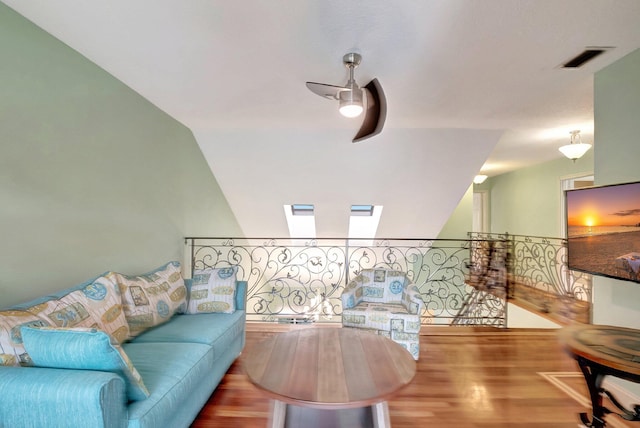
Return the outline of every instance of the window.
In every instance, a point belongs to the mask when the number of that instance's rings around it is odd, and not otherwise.
[[[352,205],[351,208],[351,216],[373,216],[374,209],[374,205]]]
[[[371,245],[376,234],[382,211],[382,206],[358,204],[351,206],[349,218],[349,224],[348,239],[358,239],[357,244],[366,245]],[[316,238],[315,213],[315,206],[312,204],[292,204],[290,205],[284,205],[284,211],[288,226],[291,240]]]
[[[294,204],[289,207],[291,207],[292,215],[296,216],[299,215],[313,216],[314,214],[314,205],[310,204]]]
[[[315,217],[315,207],[311,204],[293,204],[291,205],[284,205],[284,210],[291,238],[316,238]]]
[[[353,239],[358,239],[358,244],[367,245],[372,245],[376,234],[382,212],[383,206],[365,205],[352,205],[349,220],[349,227],[348,238]],[[365,238],[364,240],[360,241],[361,238]]]

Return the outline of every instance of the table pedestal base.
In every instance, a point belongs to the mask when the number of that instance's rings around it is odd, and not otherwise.
[[[291,405],[275,400],[271,400],[271,410],[268,427],[273,428],[291,428],[295,427],[316,428],[387,428],[391,427],[387,402],[383,402],[370,406],[360,408],[338,409],[321,409]]]
[[[592,405],[591,419],[587,413],[581,413],[580,418],[582,422],[586,427],[593,428],[606,428],[606,423],[603,417],[607,414],[614,413],[626,420],[631,421],[640,421],[640,406],[635,406],[634,411],[629,411],[622,406],[611,393],[602,387],[602,381],[606,375],[619,375],[618,371],[610,369],[581,357],[576,357],[577,361],[584,376],[589,392]],[[621,413],[616,413],[604,406],[603,401],[604,395],[619,409]]]

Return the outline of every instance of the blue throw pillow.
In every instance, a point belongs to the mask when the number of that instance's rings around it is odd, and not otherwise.
[[[67,328],[45,327],[41,328],[21,327],[23,345],[29,354],[35,366],[55,368],[90,370],[113,372],[124,378],[126,385],[127,395],[130,401],[143,400],[149,396],[149,392],[144,384],[140,375],[116,340],[111,336],[103,331],[92,328]]]

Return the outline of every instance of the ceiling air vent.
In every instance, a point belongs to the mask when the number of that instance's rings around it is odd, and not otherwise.
[[[562,65],[562,68],[578,68],[582,66],[586,63],[592,60],[611,48],[599,47],[594,47],[592,48],[588,48],[579,54]]]

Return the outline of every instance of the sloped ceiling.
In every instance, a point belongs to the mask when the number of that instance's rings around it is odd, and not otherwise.
[[[569,130],[581,129],[585,140],[593,140],[593,73],[640,47],[640,3],[636,0],[565,0],[556,2],[529,0],[313,1],[203,0],[1,0],[115,76],[163,110],[192,129],[246,236],[288,236],[282,204],[315,203],[318,236],[330,237],[346,236],[350,204],[381,204],[385,206],[377,237],[435,237],[478,172],[493,175],[561,157],[556,147],[568,142]],[[355,78],[362,85],[377,76],[386,92],[388,103],[387,125],[381,134],[358,144],[350,143],[362,119],[345,119],[338,114],[337,105],[306,90],[305,80],[342,85],[347,80],[341,57],[352,50],[364,56]],[[580,69],[566,71],[559,66],[589,46],[614,47]]]

